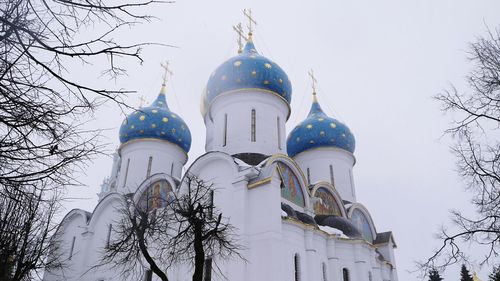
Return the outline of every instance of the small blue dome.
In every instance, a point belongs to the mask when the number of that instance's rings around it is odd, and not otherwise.
[[[204,100],[208,105],[215,97],[222,93],[234,90],[249,89],[260,89],[272,92],[280,96],[290,103],[292,91],[291,83],[287,75],[278,65],[267,58],[258,54],[253,43],[250,39],[246,44],[244,49],[241,54],[231,58],[218,67],[212,74],[207,84]]]
[[[190,150],[191,142],[191,134],[188,127],[181,117],[170,111],[167,104],[165,94],[165,87],[163,86],[161,91],[156,99],[150,106],[139,109],[126,117],[121,126],[120,131],[120,141],[122,144],[132,140],[148,138],[163,140],[176,144],[183,149],[186,153]]]
[[[292,157],[306,150],[318,147],[337,147],[353,153],[355,149],[355,138],[347,126],[335,119],[330,117],[325,114],[314,96],[314,99],[308,117],[293,129],[289,135],[287,141],[287,151],[289,156]]]

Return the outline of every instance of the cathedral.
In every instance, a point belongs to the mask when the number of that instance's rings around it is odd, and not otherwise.
[[[183,119],[169,109],[165,78],[158,95],[152,103],[133,112],[124,119],[119,132],[120,145],[114,157],[111,175],[103,183],[98,202],[92,213],[77,209],[71,210],[60,223],[57,232],[63,243],[59,250],[68,262],[64,270],[46,271],[42,280],[84,280],[93,281],[122,280],[116,268],[95,268],[103,249],[113,236],[113,224],[120,215],[118,206],[122,195],[128,195],[134,200],[139,200],[144,193],[153,191],[163,196],[180,188],[187,172],[211,182],[218,188],[212,201],[236,230],[240,242],[244,247],[240,254],[246,259],[224,261],[220,266],[221,275],[212,275],[212,280],[255,281],[398,281],[394,251],[396,244],[392,231],[378,232],[367,208],[357,200],[353,174],[355,162],[355,138],[347,125],[327,115],[322,109],[313,85],[310,113],[290,132],[286,132],[285,125],[291,114],[292,85],[286,73],[278,64],[259,54],[253,41],[251,29],[237,55],[220,64],[210,76],[201,99],[201,114],[206,127],[205,153],[186,166],[191,145],[192,134]],[[178,281],[191,280],[191,267],[180,265],[169,270],[169,279]],[[201,137],[201,132],[193,132],[194,136]]]

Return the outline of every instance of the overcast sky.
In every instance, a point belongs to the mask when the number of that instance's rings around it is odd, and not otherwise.
[[[185,119],[194,138],[188,164],[204,152],[205,130],[199,110],[200,96],[212,71],[237,51],[236,36],[231,26],[244,19],[241,10],[251,8],[258,23],[254,40],[258,51],[280,65],[287,73],[292,83],[292,113],[287,125],[288,132],[307,115],[311,100],[311,91],[307,71],[313,67],[318,81],[318,98],[324,110],[349,126],[356,139],[356,163],[354,174],[358,201],[369,209],[379,232],[392,230],[398,245],[396,252],[398,274],[401,281],[417,280],[416,275],[407,272],[415,268],[414,261],[426,258],[439,243],[433,237],[442,224],[449,224],[449,209],[458,208],[471,212],[470,199],[455,171],[455,158],[450,152],[451,139],[441,136],[451,120],[440,112],[439,105],[432,97],[453,83],[460,89],[465,89],[463,78],[471,67],[466,57],[468,43],[485,33],[487,25],[492,28],[500,26],[500,1],[421,1],[186,1],[180,0],[175,3],[157,6],[147,11],[160,19],[121,34],[121,41],[153,41],[174,45],[178,48],[144,48],[144,65],[127,64],[129,76],[114,83],[105,79],[95,80],[89,73],[78,78],[98,85],[134,89],[151,101],[158,93],[162,77],[161,61],[170,60],[174,73],[167,98],[170,108]],[[100,183],[110,173],[112,160],[104,156],[95,160],[80,179],[87,187],[70,189],[69,196],[77,198],[66,203],[68,209],[76,207],[92,211],[96,204]],[[110,152],[119,145],[118,130],[124,116],[115,105],[109,104],[99,110],[90,126],[104,129]],[[444,274],[446,280],[458,280],[458,268],[450,268]],[[475,267],[485,281],[492,265],[481,270]],[[127,100],[133,106],[139,105],[137,96],[130,96]]]

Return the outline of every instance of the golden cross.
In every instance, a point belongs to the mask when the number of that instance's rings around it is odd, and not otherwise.
[[[248,30],[249,30],[248,34],[251,35],[252,35],[253,31],[252,23],[253,24],[257,25],[257,22],[253,19],[252,14],[252,13],[251,9],[245,9],[243,10],[244,16],[246,16],[247,17],[249,22],[247,26]]]
[[[312,79],[312,83],[313,95],[317,94],[316,93],[316,85],[317,81],[314,75],[314,73],[312,69],[308,72],[308,74],[311,78]]]
[[[239,25],[233,26],[234,32],[235,30],[237,34],[238,32],[238,40],[237,40],[239,48],[238,51],[238,53],[241,53],[242,51],[243,44],[242,39],[243,37],[246,41],[247,39],[243,34],[244,30],[243,32],[242,24],[240,23],[237,24]]]
[[[145,95],[141,95],[139,98],[139,108],[142,108],[143,106],[147,101],[144,96]]]
[[[166,63],[160,63],[161,67],[165,69],[165,72],[163,76],[163,86],[167,86],[166,85],[168,79],[168,75],[170,74],[171,75],[175,74],[169,69],[169,61],[164,62]]]

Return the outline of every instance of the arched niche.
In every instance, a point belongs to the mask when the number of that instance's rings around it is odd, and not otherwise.
[[[362,205],[358,203],[354,203],[349,209],[348,213],[348,217],[358,229],[361,233],[364,239],[371,243],[375,240],[377,233],[372,219],[367,209]]]
[[[134,202],[140,207],[146,209],[154,209],[164,207],[173,199],[172,194],[176,186],[174,179],[169,175],[161,173],[159,174],[155,174],[151,176],[142,183],[135,193],[133,197]]]
[[[332,215],[336,216],[347,217],[346,212],[339,194],[333,187],[330,183],[326,182],[320,182],[315,184],[312,188],[311,194],[314,199],[313,208],[316,215]]]
[[[301,208],[306,209],[310,208],[309,195],[305,178],[299,167],[294,160],[283,154],[275,154],[268,159],[265,166],[269,166],[274,165],[274,173],[276,173],[280,181],[281,196],[283,201],[291,206],[295,206]]]

